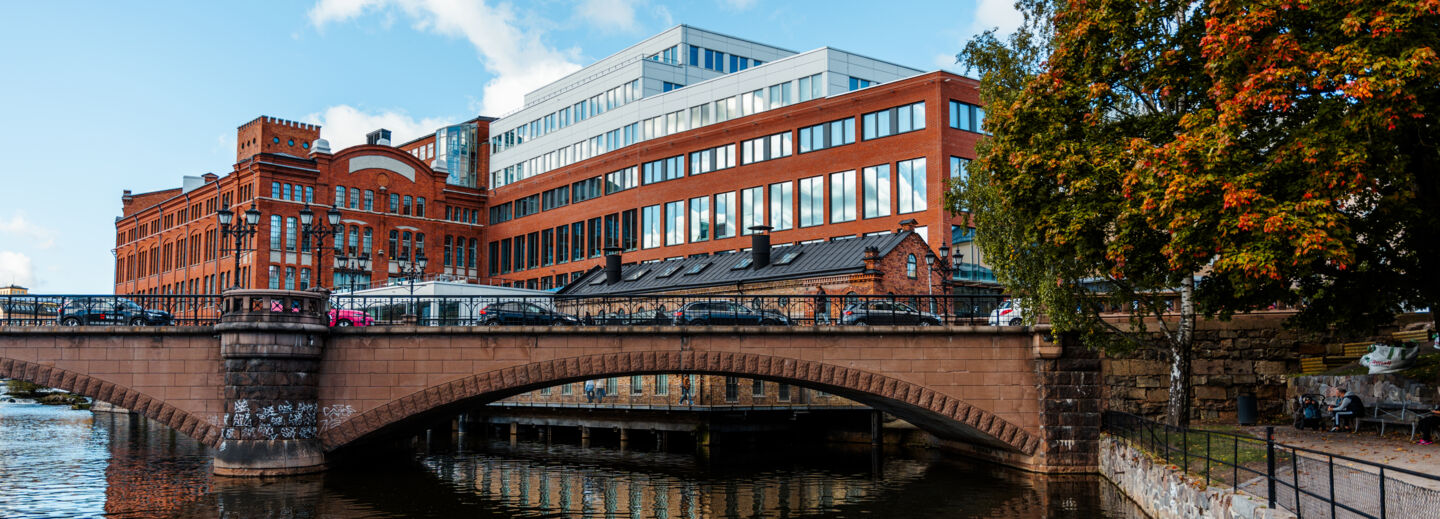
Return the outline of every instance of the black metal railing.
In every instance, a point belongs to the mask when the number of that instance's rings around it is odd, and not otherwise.
[[[1432,516],[1440,507],[1440,476],[1331,453],[1283,444],[1274,440],[1274,427],[1266,427],[1263,439],[1246,433],[1178,428],[1130,414],[1110,411],[1104,414],[1104,430],[1188,473],[1204,478],[1206,485],[1217,482],[1266,498],[1270,508],[1285,508],[1300,517],[1355,517],[1376,519]]]
[[[186,325],[208,325],[218,322],[221,312],[221,301],[219,295],[42,295],[22,294],[18,295],[0,295],[0,326],[83,326],[106,325],[153,326]]]
[[[1015,310],[997,309],[1008,296],[999,295],[775,295],[597,296],[439,296],[417,295],[377,296],[340,293],[331,295],[327,318],[331,326],[423,325],[428,326],[549,325],[610,326],[731,325],[798,326],[833,325],[853,326],[896,325],[910,326],[1012,324],[1020,319]],[[222,313],[220,295],[0,295],[0,326],[146,325],[205,325],[217,323]]]

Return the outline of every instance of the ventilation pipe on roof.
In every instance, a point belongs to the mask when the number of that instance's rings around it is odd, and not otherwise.
[[[773,227],[761,225],[749,227],[752,232],[752,269],[759,269],[767,266],[770,262],[771,251],[770,238],[768,233]]]
[[[608,247],[604,249],[605,253],[605,263],[604,272],[607,284],[613,284],[618,283],[621,279],[621,257],[620,253],[622,249],[618,247]]]

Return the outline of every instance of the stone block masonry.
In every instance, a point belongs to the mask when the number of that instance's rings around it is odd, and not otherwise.
[[[1298,517],[1284,510],[1272,510],[1267,507],[1265,499],[1224,487],[1213,486],[1205,487],[1203,481],[1198,481],[1154,459],[1148,454],[1131,446],[1129,441],[1103,434],[1099,440],[1099,464],[1101,473],[1129,497],[1152,519],[1289,519]]]

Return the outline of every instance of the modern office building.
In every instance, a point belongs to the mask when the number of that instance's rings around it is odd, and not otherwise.
[[[963,175],[984,118],[974,80],[939,71],[925,72],[828,47],[797,52],[681,25],[658,34],[528,94],[521,109],[498,118],[480,117],[393,147],[386,131],[373,131],[368,143],[331,153],[315,126],[263,117],[240,127],[235,169],[229,176],[187,177],[183,188],[124,197],[124,214],[117,219],[116,293],[200,293],[233,285],[232,262],[221,245],[214,214],[224,207],[240,213],[253,205],[264,214],[253,252],[241,255],[241,285],[290,287],[376,284],[402,276],[407,262],[426,250],[429,275],[538,289],[557,289],[603,263],[604,248],[619,247],[627,264],[741,251],[749,247],[751,227],[766,226],[775,247],[894,233],[905,220],[932,250],[949,245],[958,264],[956,282],[983,290],[994,285],[965,218],[942,209],[948,179]],[[344,213],[343,262],[322,261],[299,236],[295,218],[307,202],[319,215],[334,205]],[[360,270],[352,259],[364,255],[373,262]]]

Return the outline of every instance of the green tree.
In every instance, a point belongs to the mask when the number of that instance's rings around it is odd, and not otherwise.
[[[1435,55],[1437,2],[1243,2],[1115,1],[1095,4],[1021,0],[1027,23],[1003,42],[990,32],[969,43],[959,57],[980,72],[990,137],[981,143],[969,180],[946,195],[951,208],[970,207],[978,236],[1002,282],[1048,313],[1056,329],[1113,352],[1143,345],[1146,332],[1159,330],[1171,366],[1167,420],[1180,426],[1188,421],[1190,352],[1197,315],[1221,316],[1277,302],[1305,303],[1297,323],[1340,323],[1357,331],[1391,319],[1400,304],[1433,304],[1436,283],[1429,267],[1440,230],[1433,210],[1438,176],[1426,173],[1437,164]],[[1123,311],[1129,318],[1117,321],[1101,318],[1104,311]]]

